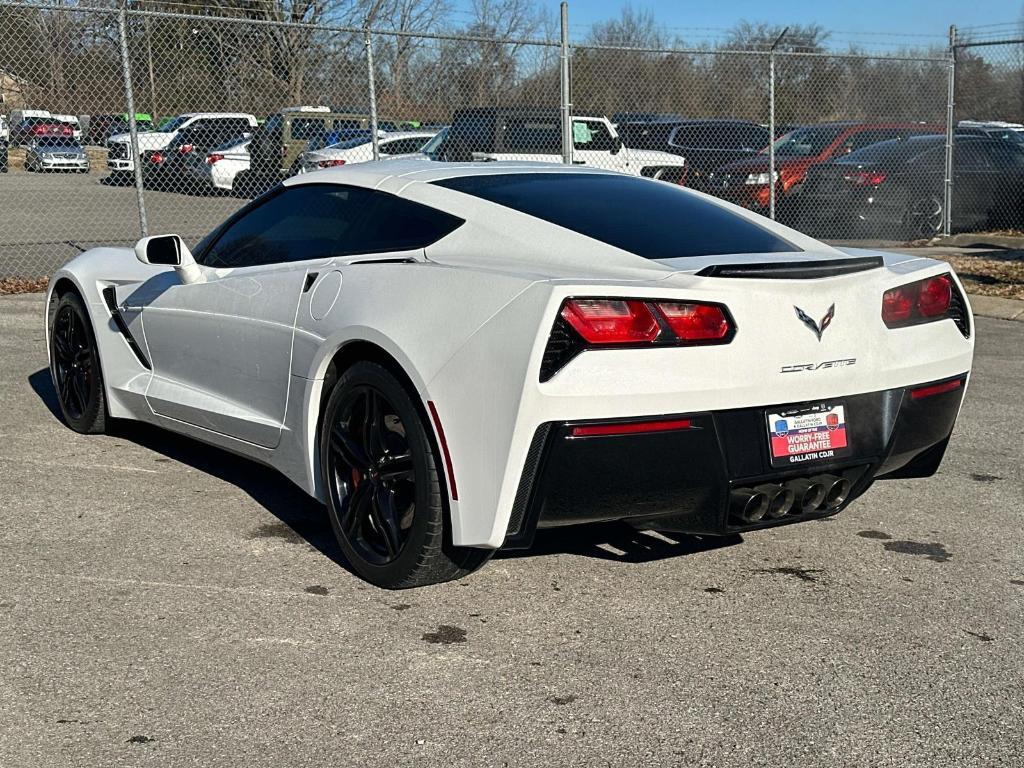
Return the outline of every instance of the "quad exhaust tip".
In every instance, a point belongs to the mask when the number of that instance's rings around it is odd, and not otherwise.
[[[748,524],[758,523],[765,519],[776,520],[789,515],[802,515],[820,511],[833,511],[842,506],[849,496],[852,486],[850,481],[843,477],[823,474],[808,478],[797,478],[782,484],[762,484],[752,488],[737,488],[732,490],[730,496],[730,514],[736,521]]]
[[[823,509],[834,510],[841,506],[846,500],[849,495],[851,488],[851,482],[845,478],[828,475],[821,475],[811,478],[812,481],[821,483],[825,489],[825,493],[822,505]]]
[[[793,506],[795,495],[793,490],[785,486],[779,485],[766,484],[757,486],[754,490],[763,494],[767,497],[768,505],[765,516],[771,519],[779,519],[786,516]]]
[[[734,516],[747,523],[756,523],[763,519],[768,510],[769,500],[765,493],[754,489],[741,488],[732,490],[730,507]]]

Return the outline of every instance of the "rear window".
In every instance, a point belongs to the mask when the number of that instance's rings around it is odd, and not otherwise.
[[[720,206],[665,182],[656,182],[631,176],[573,173],[534,173],[468,176],[440,180],[432,183],[489,201],[535,217],[649,259],[666,259],[740,253],[793,252],[801,249],[757,224]]]
[[[892,139],[868,145],[841,158],[838,162],[845,164],[874,163],[886,163],[906,161],[945,143],[945,139],[940,137],[922,139]]]

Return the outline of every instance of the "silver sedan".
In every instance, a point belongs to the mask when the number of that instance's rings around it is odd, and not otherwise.
[[[87,154],[82,146],[74,139],[62,137],[45,137],[32,142],[28,148],[25,160],[25,171],[71,171],[83,173],[88,173],[90,169],[90,162]]]

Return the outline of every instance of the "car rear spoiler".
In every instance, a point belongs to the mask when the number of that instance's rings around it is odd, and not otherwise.
[[[882,267],[885,261],[879,256],[807,261],[723,264],[710,265],[697,272],[697,276],[727,278],[768,279],[813,279],[831,277],[865,271]]]

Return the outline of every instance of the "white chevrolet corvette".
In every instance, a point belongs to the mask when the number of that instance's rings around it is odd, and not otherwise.
[[[131,248],[97,248],[83,253],[54,275],[49,286],[47,322],[51,370],[66,422],[78,432],[99,433],[111,417],[149,422],[271,465],[326,505],[340,545],[355,571],[375,584],[398,589],[451,579],[480,566],[497,548],[530,547],[536,528],[621,519],[639,528],[703,534],[729,534],[834,515],[878,479],[929,476],[939,465],[961,404],[973,358],[972,318],[961,284],[947,264],[920,257],[833,248],[732,205],[664,182],[571,166],[499,163],[452,165],[416,159],[348,166],[292,178],[236,213],[191,250],[175,235],[148,237]]]

